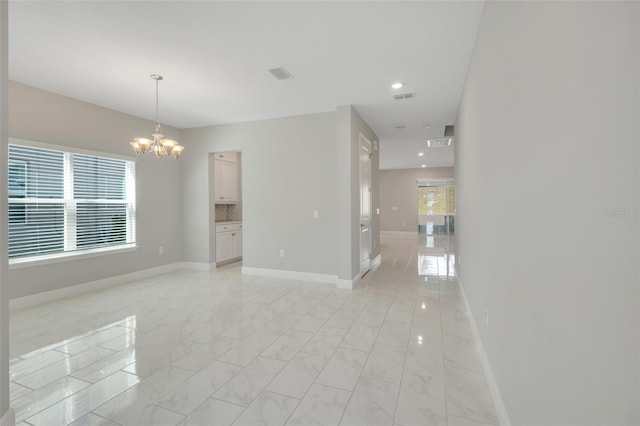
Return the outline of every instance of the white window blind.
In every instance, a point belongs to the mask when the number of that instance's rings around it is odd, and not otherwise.
[[[10,259],[47,256],[52,256],[59,253],[80,252],[95,249],[135,244],[135,177],[134,162],[125,160],[12,144],[9,147],[8,187],[9,199],[9,242],[8,253]]]

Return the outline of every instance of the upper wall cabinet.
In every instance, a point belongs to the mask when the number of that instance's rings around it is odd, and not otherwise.
[[[238,153],[218,153],[214,155],[214,166],[215,170],[214,179],[215,194],[214,199],[215,203],[220,204],[234,204],[239,202],[239,182]]]

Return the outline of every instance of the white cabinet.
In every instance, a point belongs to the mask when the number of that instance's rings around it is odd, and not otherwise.
[[[242,257],[242,223],[237,223],[220,224],[216,225],[216,262],[219,263],[237,259]]]
[[[239,184],[238,161],[238,153],[219,153],[214,155],[214,201],[218,204],[234,204],[238,202],[239,198]]]
[[[226,232],[220,232],[216,233],[216,262],[221,262],[233,258],[232,251],[232,231]]]
[[[235,258],[242,257],[242,230],[232,231],[232,257]]]

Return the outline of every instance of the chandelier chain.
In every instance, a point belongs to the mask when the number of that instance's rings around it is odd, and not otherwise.
[[[158,89],[159,79],[155,79],[156,91],[156,121],[158,126],[160,125],[159,120],[159,91]]]

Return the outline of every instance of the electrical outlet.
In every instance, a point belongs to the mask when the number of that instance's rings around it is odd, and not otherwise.
[[[164,246],[160,246],[158,249],[159,254],[162,254],[160,255],[164,254]]]
[[[319,211],[317,210],[313,210],[313,217],[314,219],[318,219],[319,217]]]
[[[285,251],[284,249],[280,249],[280,257],[283,258],[285,257]]]
[[[485,308],[484,317],[485,315],[485,324],[488,329],[489,326],[489,314],[488,309]]]

